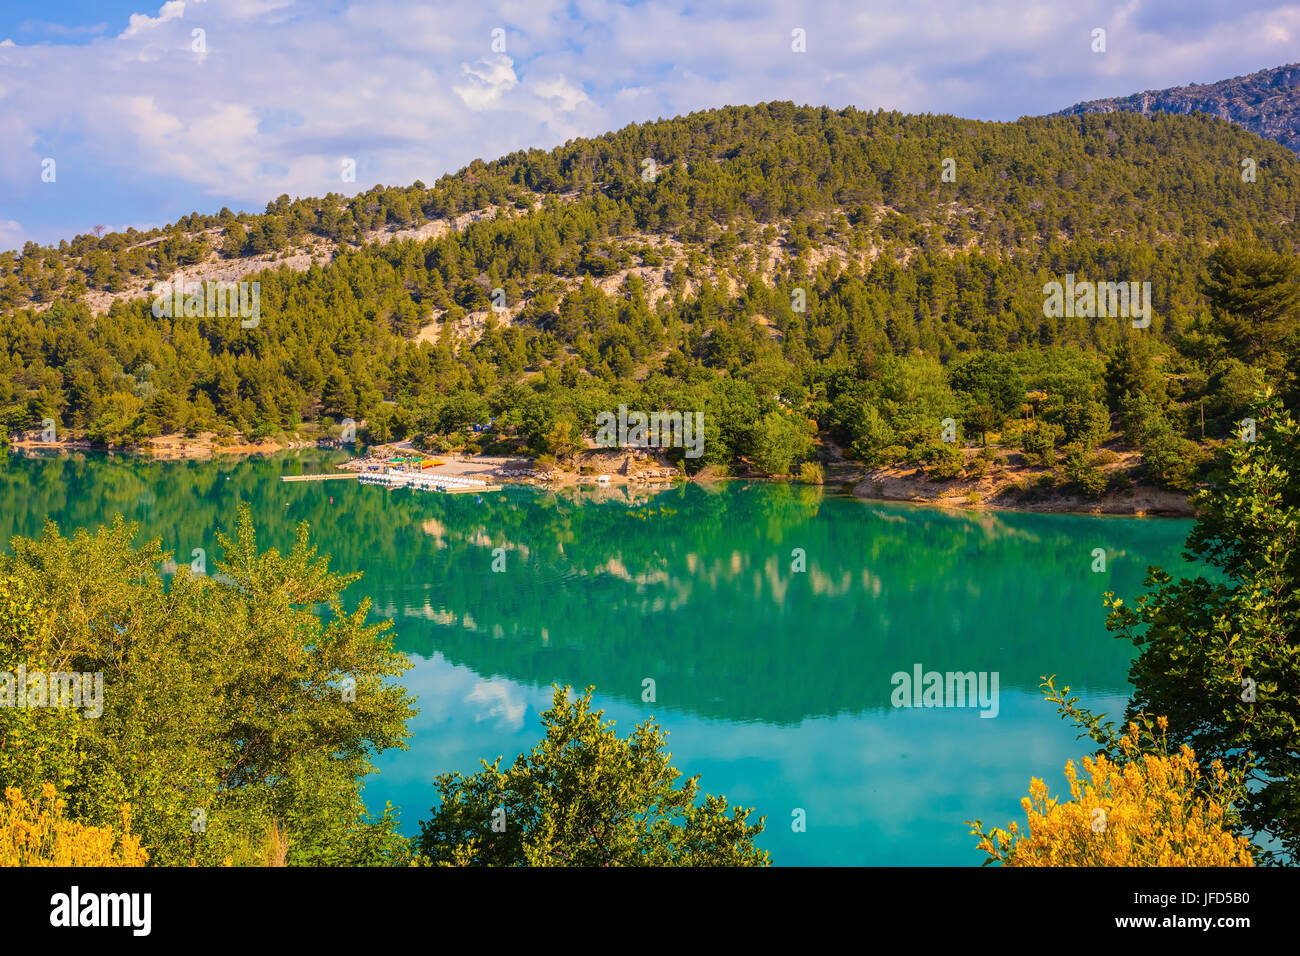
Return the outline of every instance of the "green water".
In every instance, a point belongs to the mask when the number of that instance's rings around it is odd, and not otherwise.
[[[1122,711],[1131,648],[1104,631],[1103,592],[1137,596],[1148,563],[1178,570],[1187,521],[1020,514],[966,514],[853,500],[806,487],[733,483],[627,494],[621,488],[557,494],[521,487],[494,494],[446,496],[336,482],[281,483],[280,474],[320,471],[344,455],[313,450],[247,460],[167,463],[98,455],[9,457],[0,471],[0,532],[35,535],[49,518],[66,530],[101,523],[119,511],[186,561],[195,547],[217,556],[216,529],[230,525],[238,502],[251,503],[261,545],[287,548],[301,519],[338,570],[365,572],[346,597],[372,596],[376,615],[395,619],[398,645],[414,662],[404,681],[420,702],[409,750],[381,755],[365,792],[372,805],[399,805],[407,833],[428,813],[434,775],[529,749],[540,735],[537,713],[549,704],[550,684],[595,685],[599,703],[624,729],[652,714],[668,729],[676,767],[702,776],[702,787],[765,813],[769,830],[759,840],[778,864],[978,864],[965,819],[1001,824],[1016,816],[1031,775],[1061,790],[1063,763],[1085,749],[1038,691],[1039,676],[1054,673],[1097,709]],[[983,719],[977,707],[894,708],[891,677],[920,663],[925,670],[998,673],[997,716]],[[1106,572],[1093,572],[1095,548],[1106,549]],[[790,827],[796,808],[806,815],[806,833]],[[505,571],[491,570],[497,548],[504,548]],[[645,680],[654,680],[655,701],[643,702]],[[793,571],[801,548],[806,571]]]

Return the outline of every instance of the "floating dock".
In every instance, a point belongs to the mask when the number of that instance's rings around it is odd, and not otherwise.
[[[309,481],[348,480],[356,480],[359,476],[355,473],[327,473],[325,474],[293,475],[284,475],[279,478],[284,482]]]
[[[358,476],[360,484],[375,485],[393,488],[409,487],[414,490],[431,491],[448,494],[501,491],[504,487],[499,484],[490,484],[482,480],[459,476],[390,471],[383,473],[363,473]]]

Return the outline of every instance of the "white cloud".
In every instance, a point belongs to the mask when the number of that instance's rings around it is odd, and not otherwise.
[[[479,681],[465,698],[465,702],[484,705],[482,712],[475,716],[476,722],[489,719],[495,719],[508,727],[517,728],[522,727],[528,708],[527,703],[518,692],[514,683],[500,678],[492,678]]]
[[[222,205],[255,210],[282,193],[305,196],[434,179],[479,157],[489,159],[523,147],[551,148],[570,139],[700,109],[773,100],[1009,119],[1063,108],[1084,99],[1222,78],[1294,60],[1293,38],[1300,36],[1300,7],[1282,0],[1247,0],[1190,13],[1182,0],[1078,0],[1067,5],[1036,0],[912,0],[902,7],[865,10],[850,0],[807,7],[796,15],[780,0],[694,5],[682,0],[647,0],[631,6],[611,0],[507,0],[501,5],[380,0],[334,7],[297,0],[213,0],[194,17],[196,0],[168,0],[152,15],[136,14],[122,34],[82,44],[0,45],[5,90],[0,120],[0,204],[44,242],[60,222],[162,220]],[[45,155],[60,156],[60,177],[93,176],[94,198],[46,190],[31,172]],[[158,193],[175,206],[126,207],[142,178],[169,185]],[[1108,29],[1108,52],[1098,57],[1089,50],[1092,27]],[[339,161],[344,155],[358,159],[357,183],[341,183]],[[807,30],[808,53],[791,52],[789,32],[797,25]],[[206,56],[192,52],[190,29],[199,24],[206,32]],[[492,29],[504,27],[507,53],[493,52]],[[291,114],[299,121],[258,125],[258,118]]]
[[[579,104],[589,101],[586,93],[580,88],[568,83],[562,76],[552,80],[538,82],[532,87],[538,95],[545,99],[554,99],[559,101],[559,108],[566,112],[572,112]]]
[[[462,65],[462,73],[471,80],[463,85],[455,86],[454,90],[464,103],[473,110],[487,109],[500,101],[503,93],[512,89],[519,83],[513,68],[513,59],[503,54],[494,54],[480,58],[477,62],[482,66]]]
[[[296,0],[226,0],[222,9],[235,19],[246,19],[277,12],[294,6]],[[194,0],[194,2],[204,2],[204,0]]]
[[[131,14],[127,29],[120,35],[120,39],[130,38],[146,30],[154,28],[167,21],[183,17],[186,6],[185,0],[168,0],[159,10],[159,16],[153,17],[143,14]]]
[[[16,249],[21,247],[27,239],[21,224],[14,220],[0,220],[0,250]]]

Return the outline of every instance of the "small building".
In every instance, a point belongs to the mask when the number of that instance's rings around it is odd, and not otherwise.
[[[596,477],[596,483],[599,485],[608,485],[610,482],[610,476],[606,474],[601,474]]]

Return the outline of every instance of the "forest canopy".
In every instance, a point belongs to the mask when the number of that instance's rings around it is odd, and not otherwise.
[[[344,417],[365,423],[370,441],[415,437],[430,448],[479,446],[536,455],[561,451],[594,431],[596,414],[620,405],[708,412],[708,463],[742,462],[765,474],[792,470],[829,438],[860,462],[924,461],[939,474],[961,466],[936,447],[944,417],[960,422],[962,439],[998,439],[1097,493],[1096,449],[1115,440],[1142,451],[1148,480],[1185,491],[1199,476],[1198,444],[1230,436],[1265,376],[1285,390],[1294,377],[1300,161],[1285,149],[1208,116],[1097,114],[999,123],[773,103],[700,112],[471,165],[433,184],[273,202],[260,214],[191,215],[160,231],[81,236],[57,246],[0,255],[0,430],[16,435],[51,423],[58,435],[123,446],[163,434],[212,432],[256,439],[328,434]],[[192,277],[230,261],[246,262],[260,288],[261,319],[253,329],[221,317],[152,315],[147,288],[179,270]],[[1150,283],[1154,320],[1140,332],[1121,319],[1044,314],[1044,286],[1070,275],[1094,281]],[[420,239],[411,230],[438,220],[450,227]],[[1256,159],[1257,176],[1243,180],[1240,157]],[[482,420],[495,420],[486,436],[469,431]]]

